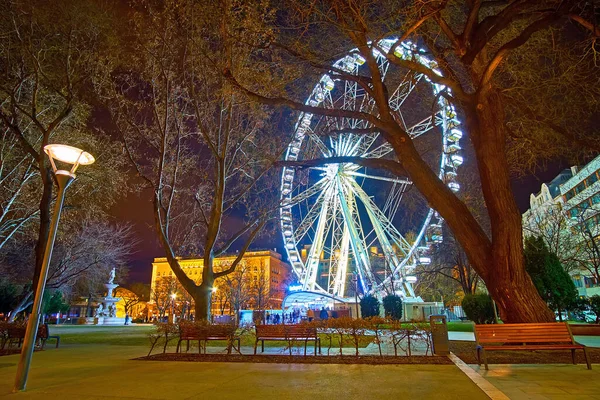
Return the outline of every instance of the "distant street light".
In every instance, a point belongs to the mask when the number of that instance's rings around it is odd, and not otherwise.
[[[32,312],[29,318],[16,375],[14,391],[21,391],[25,390],[38,329],[42,303],[49,266],[65,195],[65,191],[76,177],[74,173],[80,165],[91,165],[95,160],[92,155],[75,147],[57,144],[52,144],[44,146],[44,152],[49,156],[58,188],[58,191],[48,238],[46,243],[44,256],[35,294]],[[55,161],[70,165],[70,171],[57,168]]]
[[[174,306],[175,300],[177,296],[176,293],[172,293],[170,297],[171,297],[171,308],[170,315],[171,323],[173,323],[175,322],[174,315]]]

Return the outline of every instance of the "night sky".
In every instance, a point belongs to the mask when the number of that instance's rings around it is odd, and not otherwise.
[[[129,266],[130,268],[128,282],[144,282],[149,283],[151,279],[151,263],[153,258],[165,256],[154,233],[151,197],[153,193],[149,190],[137,193],[129,193],[118,205],[114,207],[111,213],[118,220],[129,222],[133,225],[135,234],[139,241],[135,248],[135,253],[130,256]],[[568,167],[568,163],[558,162],[549,165],[542,171],[517,179],[513,179],[513,187],[517,203],[522,213],[529,208],[529,197],[531,193],[538,193],[541,183],[550,181],[563,169]],[[255,242],[254,248],[276,248],[281,254],[283,251],[282,242],[278,233],[275,237],[261,238]]]

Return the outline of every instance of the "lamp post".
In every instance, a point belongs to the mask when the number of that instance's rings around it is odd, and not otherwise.
[[[65,195],[65,191],[76,177],[74,173],[79,165],[91,165],[95,160],[91,154],[77,148],[65,145],[51,144],[44,147],[44,152],[49,156],[58,188],[58,191],[43,259],[39,278],[37,284],[32,312],[29,318],[17,370],[14,391],[21,391],[25,390],[38,329],[42,302],[49,266]],[[55,160],[67,165],[72,165],[70,170],[57,169]]]
[[[358,277],[356,273],[354,273],[352,279],[353,284],[354,282],[355,298],[356,318],[359,318],[359,313],[358,294]]]
[[[174,312],[174,306],[175,300],[177,296],[176,293],[172,293],[170,297],[171,297],[171,307],[169,319],[171,320],[171,323],[175,323]]]

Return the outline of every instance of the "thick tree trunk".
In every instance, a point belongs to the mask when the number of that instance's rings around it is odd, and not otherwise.
[[[207,282],[204,282],[191,294],[194,300],[195,306],[195,320],[198,321],[203,320],[210,321],[211,317],[211,311],[212,289],[213,282]]]
[[[482,276],[489,291],[499,307],[502,320],[506,322],[545,322],[554,320],[554,315],[539,295],[524,266],[521,215],[516,204],[510,183],[509,166],[506,154],[506,139],[504,110],[498,93],[491,89],[480,95],[475,109],[466,110],[466,126],[472,140],[477,158],[482,188],[492,228],[492,242],[490,258],[486,276]]]
[[[395,130],[391,124],[389,131],[384,133],[411,179],[433,208],[437,210],[444,219],[465,251],[471,265],[483,280],[500,309],[501,317],[505,322],[540,322],[553,320],[553,314],[539,295],[524,267],[521,225],[521,216],[515,202],[510,184],[508,164],[506,157],[503,107],[497,98],[489,104],[481,105],[474,109],[464,110],[467,116],[466,127],[474,144],[481,177],[483,192],[492,225],[492,237],[491,241],[468,209],[435,174],[422,158],[410,140],[400,132],[394,135],[389,134]]]

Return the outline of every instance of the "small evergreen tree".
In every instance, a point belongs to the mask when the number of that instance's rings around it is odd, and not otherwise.
[[[577,290],[571,278],[562,266],[558,257],[550,251],[544,241],[541,237],[528,237],[525,241],[524,258],[525,256],[525,267],[537,289],[541,297],[546,301],[550,308],[559,311],[559,320],[562,320],[562,311],[568,310],[575,303],[578,296]]]
[[[372,295],[365,295],[360,301],[360,306],[361,310],[362,318],[366,318],[375,316],[379,316],[379,311],[380,303],[376,297]]]
[[[391,294],[383,298],[383,305],[385,312],[385,316],[395,320],[401,320],[403,313],[403,304],[402,299],[399,295]]]
[[[465,295],[462,301],[461,305],[467,317],[476,324],[489,324],[495,322],[495,316],[491,297],[487,294],[475,294],[473,295]]]
[[[47,294],[48,292],[44,293],[44,299],[42,309],[44,315],[50,315],[56,313],[65,313],[69,310],[70,306],[65,300],[61,292],[56,290],[52,295]]]

